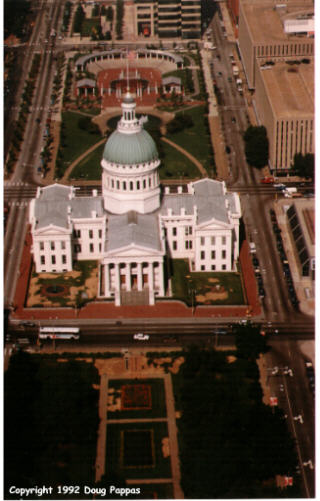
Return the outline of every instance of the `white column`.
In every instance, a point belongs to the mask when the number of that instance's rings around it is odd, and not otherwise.
[[[120,292],[121,287],[120,274],[120,267],[119,263],[116,263],[115,266],[115,289]]]
[[[152,292],[154,289],[154,270],[153,263],[151,262],[149,262],[148,269],[148,282],[149,288]]]
[[[110,296],[110,273],[109,264],[105,264],[104,280],[105,282],[104,286],[105,292],[105,296]]]
[[[137,281],[138,291],[142,291],[143,289],[142,271],[142,263],[137,263]]]
[[[159,272],[159,278],[158,276],[159,284],[159,294],[160,296],[164,296],[165,295],[164,284],[164,275],[163,270],[164,266],[163,265],[163,261],[160,261],[159,264],[158,268]]]
[[[126,289],[127,291],[131,291],[131,265],[130,263],[126,263]]]

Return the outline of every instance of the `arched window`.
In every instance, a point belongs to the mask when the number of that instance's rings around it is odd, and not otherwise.
[[[137,181],[136,188],[138,191],[140,188],[140,181]]]
[[[118,179],[116,182],[116,185],[117,189],[120,189],[120,183]]]
[[[124,190],[128,189],[126,187],[126,181],[123,181],[123,190]]]
[[[130,181],[130,191],[133,191],[133,183],[134,182]]]
[[[114,188],[114,179],[112,179],[111,182],[111,187]]]
[[[145,190],[146,186],[146,179],[143,179],[143,187]]]

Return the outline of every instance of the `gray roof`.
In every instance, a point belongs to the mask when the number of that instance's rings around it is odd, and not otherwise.
[[[206,179],[194,182],[194,194],[165,194],[163,197],[161,209],[161,214],[164,215],[168,213],[168,208],[172,208],[172,215],[179,215],[181,212],[181,208],[185,208],[185,215],[192,215],[194,212],[194,206],[197,206],[197,224],[201,224],[209,221],[215,219],[224,223],[230,223],[225,202],[226,199],[230,201],[230,206],[235,209],[235,206],[233,194],[224,194],[224,186],[222,182]],[[231,206],[231,198],[233,204]]]
[[[154,250],[160,251],[162,250],[159,232],[159,224],[157,214],[141,214],[133,211],[120,215],[108,215],[108,239],[106,243],[106,251],[114,251],[123,248],[132,244]]]
[[[112,163],[128,165],[134,164],[138,164],[158,160],[158,154],[156,145],[150,134],[142,127],[140,131],[130,134],[115,130],[108,139],[105,146],[103,154],[103,158],[107,161]]]
[[[104,214],[103,207],[103,201],[102,197],[85,197],[69,198],[73,192],[72,187],[55,184],[42,189],[40,195],[35,199],[34,214],[36,221],[35,230],[40,229],[52,225],[66,229],[69,227],[68,220],[68,213],[73,219],[82,218],[91,218],[93,210],[99,218]]]
[[[76,66],[85,64],[93,58],[98,56],[103,57],[104,55],[117,54],[121,53],[125,60],[127,53],[127,51],[123,49],[110,49],[112,50],[100,51],[96,51],[90,54],[85,55],[78,58],[75,62]],[[143,49],[137,49],[134,53],[141,54],[152,54],[150,53],[159,54],[172,58],[173,58],[176,64],[183,63],[183,58],[176,54],[172,53],[168,51]]]
[[[85,86],[90,87],[96,87],[96,83],[95,80],[87,78],[85,78],[77,81],[77,85],[76,83],[77,88]]]
[[[180,85],[181,83],[181,78],[173,76],[167,76],[169,77],[164,77],[162,80],[163,85],[168,85],[166,84],[174,83]]]

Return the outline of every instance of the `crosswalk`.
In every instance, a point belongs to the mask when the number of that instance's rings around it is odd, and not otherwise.
[[[10,201],[10,200],[6,203],[10,206],[15,206],[20,208],[24,208],[28,206],[29,205],[29,201],[19,201],[21,202],[15,201]]]
[[[28,182],[17,181],[17,182],[8,181],[4,181],[4,186],[6,187],[10,187],[10,186],[14,187],[29,186],[30,186]]]

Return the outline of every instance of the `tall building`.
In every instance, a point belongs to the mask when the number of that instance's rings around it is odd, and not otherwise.
[[[272,0],[259,1],[255,0],[242,0],[240,4],[239,17],[239,48],[249,88],[255,88],[256,72],[258,67],[267,61],[286,60],[292,60],[303,57],[314,57],[314,3],[310,0],[291,0],[279,3]]]
[[[187,185],[187,192],[181,188],[172,194],[168,188],[161,194],[158,171],[159,161],[156,145],[135,115],[136,104],[131,94],[127,93],[122,104],[122,115],[117,127],[106,142],[101,163],[102,171],[102,196],[98,196],[95,190],[91,197],[76,196],[75,188],[56,184],[43,188],[38,188],[37,197],[30,203],[30,222],[32,227],[34,264],[36,273],[71,271],[74,260],[97,260],[99,264],[99,282],[97,296],[101,298],[113,298],[116,305],[125,304],[132,295],[147,304],[154,304],[156,297],[164,297],[167,292],[165,266],[169,258],[188,259],[190,271],[231,271],[235,269],[239,254],[239,222],[241,212],[239,196],[235,193],[228,193],[223,182],[205,179]]]
[[[239,28],[239,48],[248,85],[254,92],[252,97],[255,108],[258,122],[266,127],[269,141],[269,166],[273,171],[291,169],[295,153],[314,153],[315,142],[314,137],[314,5],[311,0],[289,0],[279,3],[273,0],[241,0],[240,5]]]
[[[170,38],[197,39],[201,37],[201,4],[200,0],[135,0],[135,17],[136,35],[140,35],[153,36],[157,34],[161,39]]]
[[[254,100],[259,121],[266,127],[269,141],[269,164],[271,169],[276,171],[288,169],[292,166],[295,153],[314,153],[315,147],[314,102],[314,64],[299,62],[293,65],[283,61],[279,61],[272,65],[263,65],[256,70],[256,88],[254,96]]]

